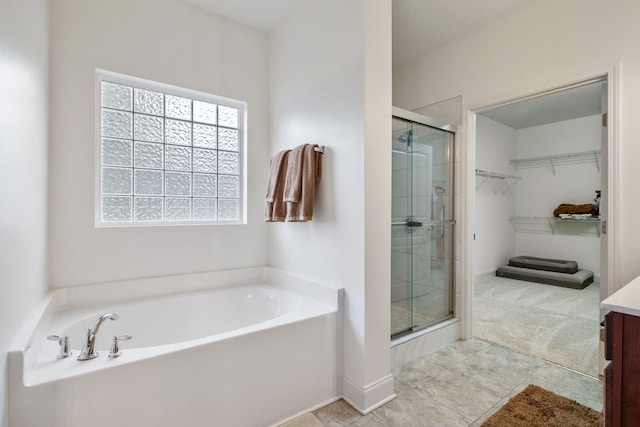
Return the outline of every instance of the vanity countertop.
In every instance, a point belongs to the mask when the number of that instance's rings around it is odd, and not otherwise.
[[[601,308],[604,310],[617,312],[636,316],[640,316],[640,276],[630,282],[622,288],[605,299],[601,304]]]

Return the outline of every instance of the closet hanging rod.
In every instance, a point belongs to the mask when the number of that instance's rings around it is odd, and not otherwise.
[[[480,169],[476,169],[475,172],[477,176],[500,179],[522,179],[521,177],[503,174],[502,173],[492,172]]]
[[[487,178],[508,179],[521,179],[521,177],[517,176],[510,175],[506,175],[502,173],[494,172],[492,172],[480,169],[476,169],[476,175],[481,176]]]
[[[477,191],[485,182],[491,178],[503,180],[504,182],[499,188],[494,191],[494,195],[499,192],[503,194],[516,184],[518,181],[522,180],[522,177],[493,172],[488,171],[480,169],[475,169],[475,175],[485,178],[475,186]]]

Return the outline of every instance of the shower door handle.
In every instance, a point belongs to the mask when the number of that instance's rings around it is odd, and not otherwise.
[[[422,222],[416,221],[412,218],[411,217],[401,221],[396,221],[391,223],[392,226],[417,227],[421,227],[425,224]]]

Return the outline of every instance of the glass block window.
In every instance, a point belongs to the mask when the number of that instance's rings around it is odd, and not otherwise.
[[[96,224],[100,226],[118,225],[236,223],[244,223],[243,198],[243,176],[244,120],[247,105],[243,102],[103,71],[97,71],[96,110],[98,157],[96,180]]]

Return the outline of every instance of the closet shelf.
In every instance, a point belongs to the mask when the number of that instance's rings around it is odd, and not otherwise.
[[[582,219],[549,217],[538,217],[510,216],[509,219],[517,233],[550,234],[554,235],[559,234],[566,235],[589,236],[600,236],[600,217]]]
[[[486,171],[487,170],[476,169],[475,172],[476,176],[482,177],[486,178],[476,185],[476,190],[482,186],[488,179],[497,179],[505,181],[498,189],[494,191],[494,195],[500,192],[503,194],[507,191],[517,182],[523,178],[521,177],[494,172]]]
[[[527,158],[510,160],[510,163],[516,168],[550,167],[554,175],[556,174],[555,167],[559,165],[593,163],[595,163],[596,169],[600,172],[601,150],[590,150],[592,151],[578,152],[555,155]]]

